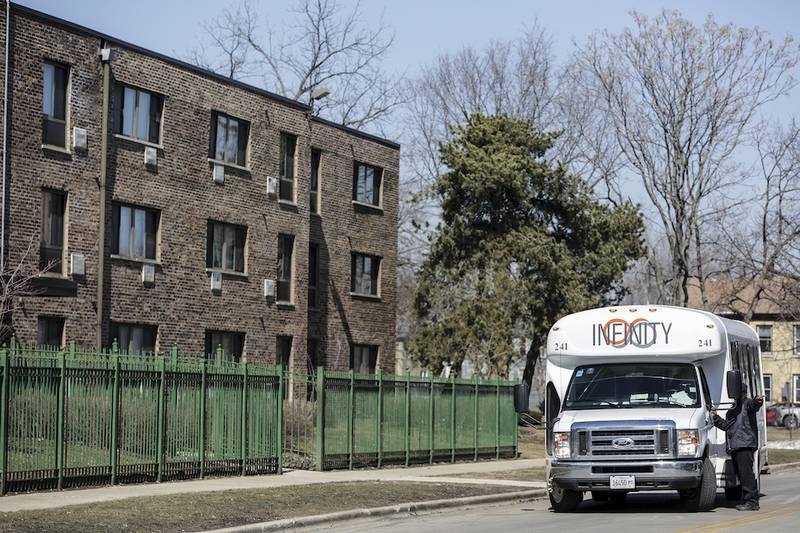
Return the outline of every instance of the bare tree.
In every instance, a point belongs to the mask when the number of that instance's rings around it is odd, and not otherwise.
[[[41,291],[36,285],[36,281],[42,274],[52,270],[57,263],[51,262],[41,269],[33,268],[30,258],[35,246],[36,239],[33,237],[17,263],[11,264],[7,261],[4,262],[4,269],[0,274],[0,344],[5,344],[13,333],[12,317],[21,297],[38,295]]]
[[[758,160],[754,170],[758,175],[752,200],[725,212],[726,218],[720,219],[717,224],[720,246],[716,251],[725,270],[726,287],[718,293],[727,307],[740,310],[745,321],[751,321],[760,302],[773,302],[776,308],[796,313],[800,299],[797,290],[800,286],[800,194],[800,125],[793,119],[788,126],[762,124],[756,137]]]
[[[188,59],[198,65],[234,79],[256,82],[279,94],[300,101],[311,102],[311,95],[318,89],[324,87],[331,90],[330,96],[316,103],[314,113],[339,123],[356,128],[373,127],[380,130],[403,100],[396,77],[388,74],[383,67],[383,62],[393,44],[394,34],[383,22],[373,25],[362,23],[360,4],[348,12],[335,0],[298,0],[287,21],[275,28],[267,17],[260,14],[254,3],[246,0],[237,6],[225,8],[219,16],[204,23],[202,41],[190,53]]]
[[[713,198],[735,182],[741,170],[736,156],[751,134],[759,110],[766,104],[787,93],[796,83],[791,73],[798,61],[798,52],[790,37],[776,43],[763,31],[718,24],[709,16],[702,26],[695,25],[676,12],[665,11],[651,19],[634,11],[634,27],[617,34],[603,32],[592,35],[576,54],[575,63],[583,73],[583,88],[601,104],[626,168],[643,188],[650,205],[653,222],[660,227],[669,256],[668,270],[660,273],[663,301],[683,306],[688,302],[689,280],[698,268],[703,279],[704,259],[692,253],[702,251],[703,231],[718,205]]]

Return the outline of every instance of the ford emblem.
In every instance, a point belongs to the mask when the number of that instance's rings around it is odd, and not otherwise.
[[[626,448],[634,445],[633,439],[626,437],[614,438],[611,445],[615,448]]]

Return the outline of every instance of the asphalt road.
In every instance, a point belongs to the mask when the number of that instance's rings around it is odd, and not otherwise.
[[[721,531],[748,532],[748,533],[800,531],[800,472],[796,471],[762,477],[761,512],[739,512],[718,492],[716,509],[701,513],[686,513],[681,506],[677,494],[672,492],[631,493],[623,507],[593,502],[587,498],[573,514],[556,514],[550,511],[548,499],[529,502],[443,511],[414,515],[401,515],[345,522],[326,526],[293,530],[304,532],[391,532],[440,533],[448,531],[463,533],[496,531],[505,533],[518,532],[548,532],[571,533],[584,531],[641,532],[658,532],[707,533]]]

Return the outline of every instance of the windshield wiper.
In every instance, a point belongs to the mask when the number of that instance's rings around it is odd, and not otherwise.
[[[634,405],[640,406],[638,405],[663,405],[685,407],[692,407],[692,404],[686,404],[674,401],[675,400],[652,400],[650,401],[638,402]]]
[[[612,402],[607,400],[581,399],[577,399],[566,406],[572,408],[576,407],[576,402],[587,403],[591,402],[590,405],[584,407],[596,407],[600,405],[606,405],[611,406],[615,408],[620,408],[624,407],[621,404]]]

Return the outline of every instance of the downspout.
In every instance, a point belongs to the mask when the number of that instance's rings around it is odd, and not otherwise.
[[[3,99],[4,103],[3,116],[3,146],[2,169],[2,196],[0,199],[0,273],[5,273],[5,250],[6,230],[5,226],[6,212],[7,166],[8,136],[8,122],[9,118],[8,113],[9,79],[8,81],[9,69],[10,43],[9,39],[10,35],[10,0],[6,0],[5,5],[6,9],[5,16],[5,52],[4,75],[4,94]]]
[[[107,172],[108,128],[108,118],[110,83],[110,69],[111,51],[106,49],[107,44],[104,38],[101,42],[101,58],[103,77],[103,98],[101,122],[101,150],[100,165],[99,198],[98,245],[97,304],[96,347],[100,351],[102,344],[104,301],[105,248],[106,220],[106,194]]]

